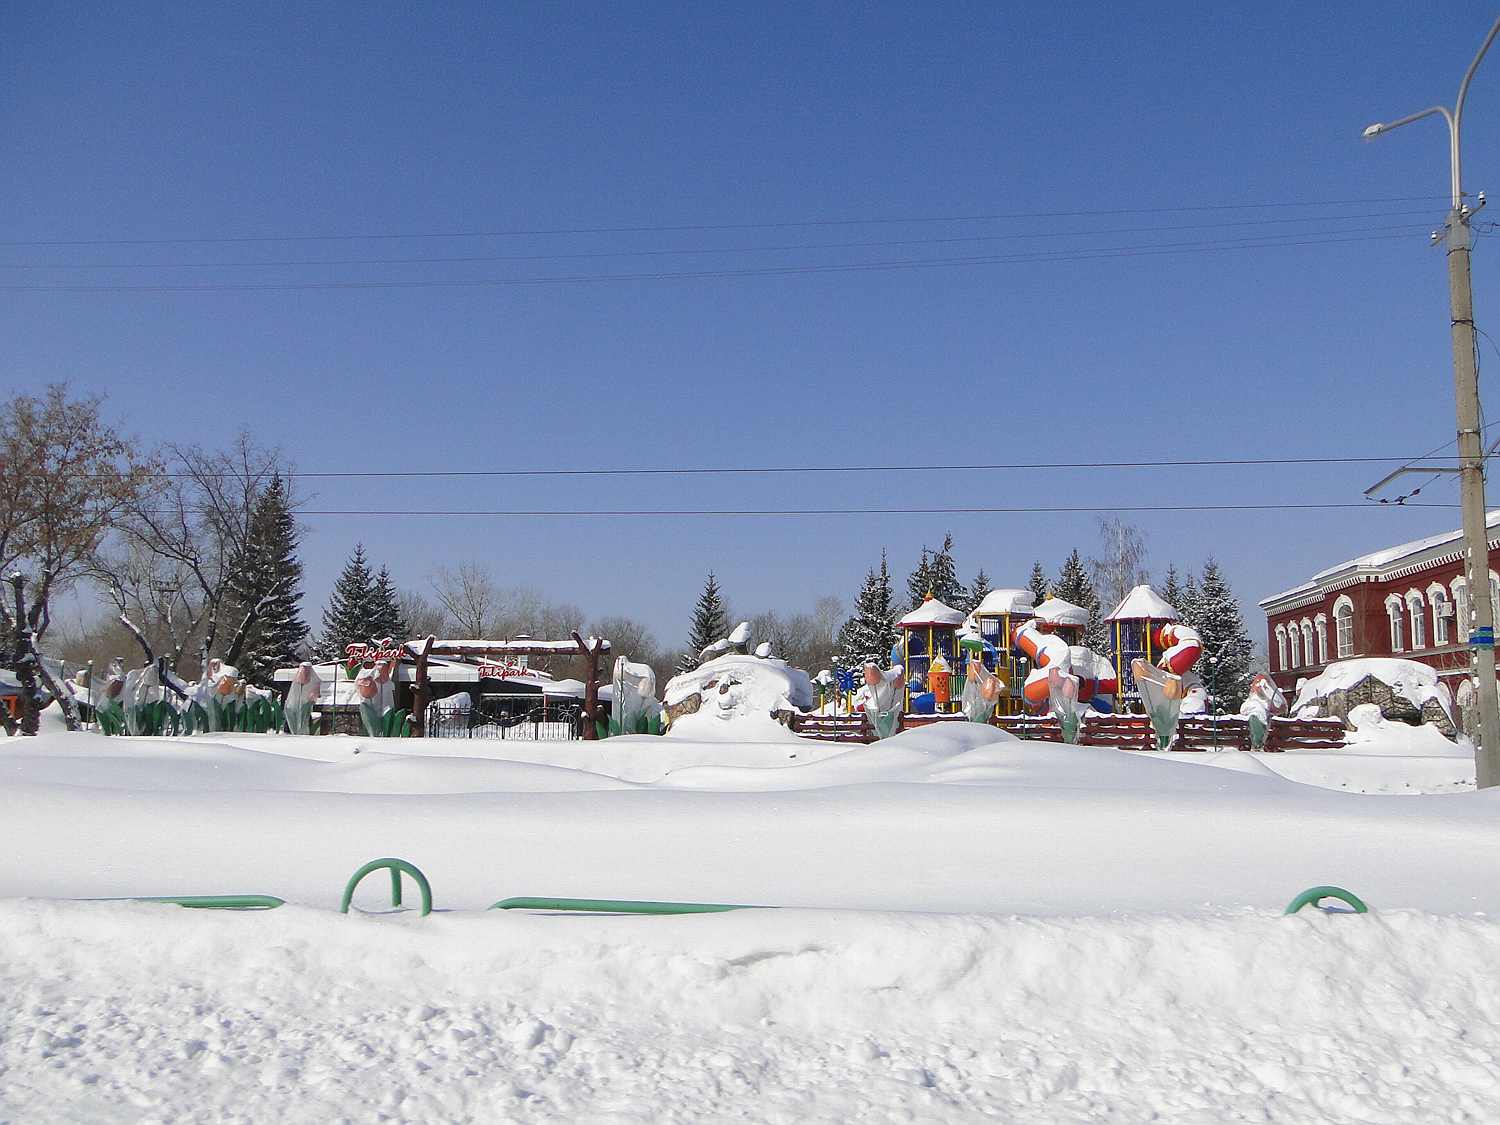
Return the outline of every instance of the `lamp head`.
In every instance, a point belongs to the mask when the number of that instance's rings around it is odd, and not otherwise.
[[[1368,126],[1362,133],[1363,140],[1371,140],[1382,134],[1385,130],[1386,126],[1382,123],[1377,122]]]

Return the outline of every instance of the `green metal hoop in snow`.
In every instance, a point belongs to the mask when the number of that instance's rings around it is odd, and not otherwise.
[[[387,868],[391,873],[391,887],[392,907],[402,906],[401,874],[405,871],[418,884],[421,900],[421,915],[425,917],[432,912],[432,897],[430,883],[423,873],[413,864],[399,858],[382,858],[371,861],[363,866],[351,876],[344,890],[340,909],[342,913],[348,914],[355,890],[360,882],[373,871]]]
[[[1337,899],[1352,907],[1354,912],[1361,914],[1368,913],[1369,908],[1360,898],[1349,891],[1335,886],[1317,886],[1303,891],[1290,902],[1284,911],[1285,915],[1295,914],[1306,906],[1319,904],[1323,899]]]
[[[628,914],[671,915],[713,913],[745,909],[767,909],[760,906],[680,902],[568,898],[513,897],[495,902],[489,909],[511,910],[516,909]]]

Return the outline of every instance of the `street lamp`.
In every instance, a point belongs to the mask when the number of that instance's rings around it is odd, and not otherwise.
[[[1489,557],[1483,473],[1484,457],[1481,432],[1470,265],[1472,238],[1470,221],[1476,210],[1464,202],[1461,180],[1460,138],[1463,109],[1470,83],[1479,64],[1500,31],[1498,18],[1463,76],[1454,107],[1435,106],[1388,123],[1373,123],[1362,132],[1365,139],[1374,139],[1407,124],[1438,114],[1448,124],[1451,200],[1442,238],[1446,249],[1450,293],[1451,335],[1457,414],[1457,437],[1466,570],[1473,622],[1468,639],[1478,687],[1480,738],[1476,751],[1476,777],[1478,788],[1500,785],[1500,708],[1494,656],[1494,612],[1488,579]],[[1485,203],[1482,192],[1478,197],[1479,208]]]

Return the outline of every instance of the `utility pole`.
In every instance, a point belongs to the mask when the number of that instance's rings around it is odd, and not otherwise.
[[[1500,19],[1496,20],[1463,78],[1454,107],[1436,106],[1387,124],[1375,123],[1363,132],[1368,140],[1430,115],[1441,115],[1448,125],[1450,137],[1451,206],[1441,238],[1446,251],[1450,296],[1451,339],[1457,414],[1457,437],[1466,580],[1472,617],[1468,638],[1480,712],[1480,740],[1475,752],[1478,788],[1500,785],[1500,703],[1495,664],[1494,609],[1489,578],[1489,549],[1484,484],[1485,454],[1482,441],[1470,266],[1472,238],[1470,222],[1476,209],[1468,207],[1462,194],[1460,136],[1462,113],[1470,83],[1479,64],[1500,31]],[[1484,205],[1484,195],[1479,193],[1478,206]]]

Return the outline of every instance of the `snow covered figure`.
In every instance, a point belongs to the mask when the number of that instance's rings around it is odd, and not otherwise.
[[[607,728],[609,735],[661,733],[661,707],[656,698],[655,673],[649,665],[630,661],[623,656],[616,659],[612,680],[611,717]]]
[[[1264,746],[1272,717],[1286,714],[1288,707],[1288,700],[1271,678],[1263,673],[1256,673],[1251,680],[1249,694],[1238,710],[1240,714],[1247,717],[1252,749],[1259,750]]]
[[[321,682],[313,665],[308,662],[301,662],[288,690],[284,712],[288,731],[295,735],[311,735],[311,718],[313,706],[320,696]]]
[[[905,679],[903,667],[898,664],[883,672],[873,660],[864,665],[864,686],[859,693],[862,698],[863,706],[878,739],[887,738],[897,733],[905,697]]]
[[[374,669],[364,669],[358,674],[355,684],[356,694],[359,700],[358,707],[362,725],[367,735],[380,738],[384,733],[384,710],[381,706],[380,699],[381,689]]]
[[[961,699],[962,711],[971,722],[988,723],[994,714],[997,703],[1005,686],[1002,679],[985,668],[981,659],[976,656],[969,658]]]
[[[123,695],[124,719],[126,731],[132,735],[152,733],[147,724],[146,710],[149,705],[161,699],[162,691],[156,665],[152,664],[143,668],[131,670],[125,677]]]

